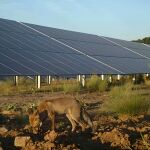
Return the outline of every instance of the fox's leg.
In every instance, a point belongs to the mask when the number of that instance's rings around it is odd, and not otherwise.
[[[81,119],[80,115],[77,116],[71,115],[71,118],[78,123],[79,123],[80,127],[81,125],[82,131],[86,131],[85,130],[86,125],[85,124]]]
[[[80,120],[79,122],[78,122],[82,129],[82,131],[85,131],[86,126],[84,122]]]
[[[49,118],[51,118],[52,123],[51,130],[53,130],[54,132],[55,128],[55,114],[49,114]]]
[[[72,132],[74,132],[76,127],[76,123],[71,117],[69,114],[66,114],[67,117],[71,123],[72,127]]]

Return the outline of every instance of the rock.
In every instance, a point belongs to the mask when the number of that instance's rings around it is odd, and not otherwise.
[[[51,141],[46,141],[48,142],[44,143],[42,147],[45,149],[43,150],[50,150],[54,148],[55,146],[55,144],[50,142]]]
[[[94,135],[98,135],[98,132],[95,132]]]
[[[108,132],[104,132],[104,133],[99,135],[100,137],[101,142],[104,143],[111,143],[111,146],[114,147],[121,147],[123,149],[128,149],[130,147],[130,143],[128,135],[126,134],[121,133],[118,129],[114,128],[116,129],[111,130],[113,131]]]
[[[140,115],[139,114],[138,119],[144,119],[144,115]]]
[[[67,149],[71,150],[70,149],[72,148],[72,145],[67,145]]]
[[[133,149],[138,150],[149,150],[150,146],[146,144],[149,144],[147,143],[143,143],[143,140],[136,140],[136,142],[132,145]]]
[[[19,115],[20,115],[20,112],[16,112],[11,110],[3,110],[1,113],[1,114],[10,116],[14,115],[12,116]]]
[[[93,137],[92,138],[93,141],[98,139],[98,136],[95,136]]]
[[[148,139],[150,136],[148,134],[144,134],[144,137],[143,135],[144,139]]]
[[[126,129],[127,127],[127,125],[125,124],[121,124],[120,127],[122,129]]]
[[[98,137],[101,137],[103,133],[99,132]]]
[[[4,150],[3,149],[0,145],[0,150]]]
[[[28,132],[33,132],[32,127],[29,125],[25,125],[24,130]]]
[[[150,131],[150,127],[148,126],[147,126],[140,128],[138,127],[136,128],[137,132],[146,132]]]
[[[26,126],[25,124],[24,130],[28,130],[32,127],[28,124]]]
[[[55,131],[50,131],[49,133],[48,131],[44,137],[44,140],[47,141],[54,142],[58,135]]]
[[[124,122],[128,120],[129,118],[129,116],[127,115],[120,115],[118,118],[122,121]]]
[[[69,150],[67,149],[69,148],[65,147],[61,150]]]
[[[30,136],[18,136],[15,138],[14,145],[17,147],[24,147],[28,144],[26,143],[30,143],[28,142],[32,140],[31,139]]]
[[[98,122],[97,121],[93,121],[93,125],[95,130],[96,131],[98,127]]]
[[[0,127],[0,135],[2,135],[6,133],[7,132],[9,132],[7,131],[9,130],[4,127]]]
[[[128,127],[128,130],[133,131],[135,131],[135,128],[133,127]]]
[[[76,148],[76,145],[74,144],[72,144],[72,148]]]
[[[139,118],[136,116],[132,116],[131,119],[133,122],[138,123],[139,122]]]
[[[38,149],[37,145],[32,143],[32,141],[30,142],[28,142],[26,146],[23,148],[21,149],[24,150],[34,150]]]

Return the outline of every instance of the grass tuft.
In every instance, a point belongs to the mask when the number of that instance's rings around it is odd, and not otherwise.
[[[63,88],[63,90],[65,94],[68,93],[79,92],[82,88],[81,84],[76,82],[77,83],[72,84],[68,84],[64,83]]]
[[[107,80],[103,80],[99,77],[95,75],[91,76],[91,77],[88,81],[87,79],[86,88],[90,91],[96,91],[103,92],[107,90],[108,90],[109,86],[108,81]]]
[[[148,112],[150,108],[150,99],[141,95],[135,90],[133,90],[133,85],[131,84],[126,84],[126,85],[118,87],[114,87],[110,92],[110,99],[108,101],[104,102],[103,106],[103,110],[106,111],[113,112],[119,114],[127,114],[131,115],[142,114],[148,113]]]
[[[2,95],[6,95],[10,94],[13,89],[13,83],[10,79],[6,79],[6,80],[0,82],[0,93],[4,94]]]

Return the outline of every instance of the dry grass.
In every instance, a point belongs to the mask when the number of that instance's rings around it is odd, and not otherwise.
[[[68,93],[80,92],[82,88],[81,84],[76,82],[77,83],[71,84],[66,84],[66,82],[63,86],[63,91],[65,94]]]
[[[9,78],[5,80],[0,82],[0,95],[12,95],[22,93],[26,93],[30,92],[30,93],[34,91],[35,91],[34,81],[28,78],[22,77],[19,78],[19,82],[18,86],[15,86],[12,79],[9,79]]]
[[[150,150],[150,143],[147,139],[147,134],[143,135],[141,134],[143,133],[140,133],[143,143],[144,144],[146,149],[149,150]]]
[[[90,76],[92,77],[88,79],[86,85],[87,90],[91,91],[95,91],[102,92],[107,91],[109,87],[109,85],[107,80],[103,80],[99,77],[95,75],[92,75],[94,76]]]
[[[114,87],[110,92],[110,99],[108,101],[104,102],[103,106],[103,110],[106,111],[113,112],[119,114],[127,114],[131,115],[142,114],[148,113],[148,112],[150,109],[150,97],[148,96],[144,96],[140,94],[139,90],[136,90],[136,88],[134,88],[134,85],[130,83],[127,84],[123,86]]]
[[[52,81],[50,85],[49,85],[44,82],[42,82],[40,90],[39,88],[38,90],[35,83],[35,79],[30,79],[26,77],[19,77],[19,83],[16,87],[14,84],[12,79],[8,79],[0,83],[0,95],[10,95],[15,94],[26,93],[47,92],[56,92],[61,91],[65,93],[70,93],[79,92],[85,90],[85,91],[89,91],[96,92],[94,91],[102,92],[108,90],[108,82],[105,80],[102,81],[101,78],[95,75],[90,78],[86,80],[86,86],[84,87],[82,87],[81,83],[77,82],[77,80],[75,79],[68,79],[70,80],[62,79],[57,79],[54,81]]]

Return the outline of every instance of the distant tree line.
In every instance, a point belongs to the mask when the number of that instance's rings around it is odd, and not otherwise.
[[[138,42],[148,44],[150,44],[150,37],[146,37],[142,39],[135,40],[132,42]]]

